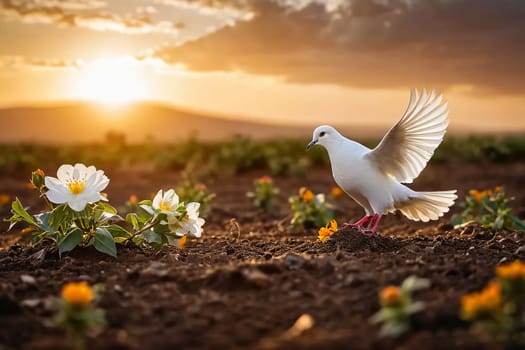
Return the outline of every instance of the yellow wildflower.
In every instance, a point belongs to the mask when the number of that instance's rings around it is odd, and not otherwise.
[[[80,282],[70,282],[64,285],[62,289],[61,296],[63,300],[70,304],[74,306],[81,307],[85,307],[89,306],[92,302],[94,298],[94,294],[92,288],[84,281]]]
[[[314,195],[312,191],[311,191],[305,187],[301,187],[299,191],[299,194],[304,203],[309,203],[314,200]]]
[[[380,293],[380,301],[383,306],[398,306],[402,303],[403,299],[402,297],[402,293],[399,287],[392,285],[385,287]]]
[[[461,300],[461,313],[463,318],[469,320],[475,319],[479,317],[485,317],[493,314],[499,312],[502,304],[501,287],[499,283],[492,281],[480,292],[476,292],[469,294],[463,296]]]
[[[333,233],[337,232],[338,228],[337,222],[335,220],[331,220],[326,226],[319,229],[318,234],[318,238],[322,243],[326,243],[330,237]]]
[[[344,193],[340,187],[339,187],[336,186],[331,189],[331,195],[333,198],[337,198],[343,195],[343,193]]]
[[[496,269],[496,273],[497,277],[503,280],[515,281],[521,279],[525,280],[525,264],[520,261],[515,261],[509,264],[498,266]]]

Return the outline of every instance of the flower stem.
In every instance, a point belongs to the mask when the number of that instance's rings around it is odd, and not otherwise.
[[[140,229],[132,233],[132,234],[130,237],[123,241],[123,243],[126,243],[134,238],[145,231],[149,230],[160,222],[161,221],[157,219],[155,220],[154,220]]]

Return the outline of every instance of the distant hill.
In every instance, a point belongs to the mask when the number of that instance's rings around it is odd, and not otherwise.
[[[148,141],[155,142],[168,142],[172,143],[187,139],[192,136],[200,140],[218,140],[225,139],[237,134],[247,135],[252,138],[297,137],[311,138],[312,126],[273,125],[223,117],[218,117],[203,113],[180,109],[175,107],[146,103],[115,108],[78,103],[70,103],[52,106],[22,107],[0,109],[0,143],[10,143],[23,141],[51,143],[56,144],[76,142],[95,142],[104,140],[107,133],[124,134],[127,141],[132,143]]]

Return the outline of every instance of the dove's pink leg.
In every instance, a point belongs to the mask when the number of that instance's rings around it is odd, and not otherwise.
[[[352,224],[349,224],[347,223],[343,225],[343,228],[361,228],[372,219],[372,216],[366,216],[365,214],[365,216],[356,222]]]
[[[371,219],[367,229],[363,231],[364,233],[371,234],[375,234],[377,231],[378,226],[381,219],[381,215],[379,214],[374,214]]]

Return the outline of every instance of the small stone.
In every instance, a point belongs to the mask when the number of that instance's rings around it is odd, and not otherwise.
[[[521,245],[523,246],[518,247],[515,252],[514,254],[522,256],[525,256],[525,245]]]
[[[264,287],[268,286],[271,282],[271,280],[269,276],[258,269],[256,268],[244,268],[240,270],[241,275],[244,279],[245,281],[258,287]]]
[[[148,266],[143,269],[139,273],[141,277],[159,277],[161,278],[167,276],[169,273],[169,269],[167,264],[155,261],[151,262]]]
[[[40,304],[41,300],[39,299],[26,299],[21,302],[21,305],[25,307],[34,308],[38,306]]]
[[[284,263],[287,267],[292,268],[301,268],[305,262],[304,258],[300,256],[295,254],[290,253],[286,255],[284,259]]]
[[[24,274],[20,276],[20,278],[23,283],[30,284],[36,284],[36,280],[33,276],[25,274]]]

